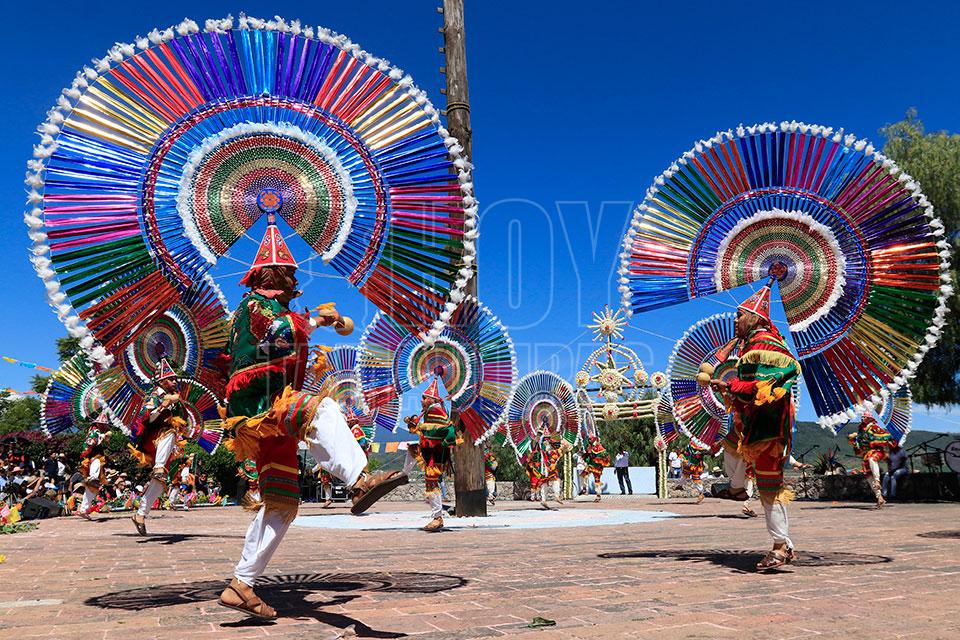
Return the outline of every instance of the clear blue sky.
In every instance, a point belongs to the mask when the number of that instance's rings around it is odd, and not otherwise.
[[[960,11],[955,3],[834,2],[810,3],[722,2],[555,2],[495,3],[467,0],[468,65],[472,108],[476,191],[481,202],[480,296],[509,327],[517,347],[520,373],[549,367],[570,378],[593,346],[585,327],[592,310],[617,301],[614,277],[620,240],[629,216],[653,178],[698,139],[742,123],[793,119],[839,127],[882,144],[878,129],[915,106],[929,129],[960,131],[957,33]],[[22,181],[36,126],[80,66],[115,43],[189,17],[198,20],[242,12],[261,17],[276,15],[333,28],[410,73],[438,106],[443,106],[438,1],[402,2],[158,2],[19,3],[6,7],[7,25],[0,61],[8,87],[0,98],[4,138],[0,166],[0,200],[8,224],[0,239],[0,284],[8,299],[1,317],[2,355],[55,366],[53,339],[64,332],[46,305],[43,288],[27,261],[28,238],[21,220],[24,196]],[[664,369],[673,341],[698,318],[728,309],[734,298],[722,295],[717,302],[697,302],[635,318],[627,337],[650,371]],[[332,298],[362,326],[375,312],[358,295],[333,280],[323,279],[307,290],[311,298]],[[915,427],[960,431],[960,415],[918,409]],[[27,388],[30,371],[0,362],[0,387]],[[800,418],[813,417],[806,404]],[[240,289],[225,291],[235,301]]]

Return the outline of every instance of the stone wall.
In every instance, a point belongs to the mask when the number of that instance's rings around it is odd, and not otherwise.
[[[861,474],[822,476],[808,475],[805,480],[800,476],[789,475],[786,480],[796,493],[799,500],[855,501],[873,502],[874,497],[865,477]],[[899,498],[906,501],[943,500],[960,500],[960,488],[956,474],[948,473],[941,474],[919,473],[905,477],[899,484]],[[410,483],[395,490],[383,498],[384,501],[401,502],[417,502],[425,500],[423,472],[411,474]],[[528,500],[530,496],[529,480],[514,482],[497,482],[498,498],[506,500]],[[687,483],[682,491],[674,490],[677,479],[668,479],[668,498],[692,498],[696,495],[691,484]],[[725,478],[703,479],[705,491],[709,494],[713,484],[726,485],[729,481]],[[447,498],[450,503],[454,500],[454,481],[449,477],[446,481]],[[620,495],[616,489],[612,494]]]

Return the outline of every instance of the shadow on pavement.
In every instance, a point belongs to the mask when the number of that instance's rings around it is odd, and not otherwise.
[[[700,563],[705,562],[739,571],[754,571],[756,565],[764,556],[766,552],[715,549],[717,550],[653,550],[614,552],[599,554],[598,557],[606,559],[670,559]],[[879,564],[892,562],[892,558],[878,555],[837,552],[810,552],[800,550],[798,554],[798,558],[787,567],[822,567]]]
[[[183,534],[153,534],[149,533],[144,538],[135,533],[115,533],[114,536],[131,538],[135,538],[139,544],[150,543],[157,543],[165,545],[171,545],[198,539],[228,539],[230,538],[241,539],[245,537],[241,535]]]
[[[440,574],[405,572],[387,573],[370,572],[364,573],[299,574],[275,576],[260,579],[256,587],[257,594],[274,607],[282,617],[307,617],[343,630],[353,625],[358,637],[397,638],[406,634],[374,630],[359,621],[344,615],[323,611],[322,607],[342,605],[361,596],[360,592],[384,592],[432,594],[459,588],[468,583],[462,577]],[[216,601],[227,583],[227,579],[183,584],[159,585],[109,593],[87,599],[84,604],[91,607],[139,611],[183,604]],[[243,620],[221,624],[222,628],[270,625],[274,623],[248,618]],[[326,601],[308,600],[316,591],[341,593]]]
[[[942,531],[936,531],[917,534],[918,537],[940,539],[960,539],[960,530],[944,530]]]

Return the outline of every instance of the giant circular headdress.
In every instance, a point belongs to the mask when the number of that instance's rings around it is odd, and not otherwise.
[[[202,31],[193,20],[112,48],[104,58],[81,70],[40,127],[42,138],[28,167],[29,207],[25,217],[34,245],[32,261],[59,316],[96,362],[108,367],[133,339],[130,328],[154,324],[201,281],[237,241],[253,242],[247,231],[265,213],[276,213],[336,272],[403,327],[435,337],[459,301],[473,268],[476,212],[468,163],[460,156],[462,148],[440,124],[439,114],[407,75],[333,32],[279,19],[267,22],[242,16],[235,25],[232,18],[207,21]]]
[[[40,423],[43,430],[48,437],[64,432],[81,429],[83,423],[96,417],[102,408],[102,400],[94,382],[92,368],[85,354],[81,352],[68,359],[58,370],[53,373],[41,398],[40,413]]]
[[[876,408],[877,421],[888,431],[901,446],[904,444],[912,426],[912,396],[909,385],[905,385],[892,394],[885,396],[881,406]]]
[[[368,441],[373,442],[375,438],[377,425],[391,432],[396,432],[399,422],[400,404],[399,398],[394,398],[374,410],[368,409],[363,396],[357,364],[359,351],[357,347],[350,345],[341,345],[335,347],[324,355],[330,368],[324,373],[318,376],[312,373],[309,366],[303,388],[305,392],[318,393],[322,390],[339,403],[350,423],[357,424],[363,431]]]
[[[453,404],[471,437],[478,439],[502,416],[516,376],[514,348],[506,329],[487,307],[472,297],[468,297],[456,308],[447,326],[432,344],[428,344],[418,335],[410,333],[388,316],[379,313],[368,327],[361,341],[359,361],[359,370],[367,406],[378,407],[437,375],[441,378]]]
[[[713,448],[726,433],[729,426],[728,414],[722,397],[709,386],[700,386],[696,379],[701,364],[711,359],[734,335],[734,313],[722,313],[704,319],[689,328],[675,345],[668,361],[668,369],[672,414],[678,429],[702,448]],[[713,376],[725,380],[736,374],[735,358],[719,365]]]
[[[185,379],[194,381],[219,401],[225,394],[223,377],[216,363],[228,340],[229,321],[223,301],[206,280],[197,287],[193,287],[178,301],[172,302],[164,312],[147,323],[135,327],[123,338],[126,344],[114,366],[106,368],[94,376],[113,423],[124,431],[128,430],[142,411],[143,404],[156,386],[156,375],[160,360],[164,358]]]
[[[668,393],[662,393],[659,400],[656,412],[654,416],[657,430],[657,436],[655,439],[655,446],[662,451],[678,438],[680,434],[673,411],[672,399]]]
[[[885,395],[881,404],[869,413],[877,420],[878,424],[888,431],[896,442],[901,446],[905,443],[912,426],[912,396],[909,385],[905,385],[894,393]],[[834,428],[834,433],[839,433],[843,425]]]
[[[521,462],[526,461],[531,449],[532,441],[544,437],[558,444],[564,441],[575,447],[580,440],[580,408],[576,400],[573,387],[556,373],[539,370],[522,377],[512,392],[504,419],[507,427],[507,437]]]
[[[623,243],[620,283],[624,307],[631,313],[671,305],[764,279],[778,262],[787,266],[779,293],[821,426],[836,426],[881,401],[881,390],[901,387],[940,335],[950,293],[948,268],[949,246],[942,238],[944,229],[916,182],[867,142],[826,127],[783,122],[721,132],[688,151],[655,180],[635,214]]]

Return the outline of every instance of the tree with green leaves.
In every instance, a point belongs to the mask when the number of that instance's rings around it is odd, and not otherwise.
[[[952,244],[954,257],[960,248],[960,135],[943,131],[927,132],[915,109],[910,109],[902,120],[886,126],[879,131],[887,138],[882,152],[898,163],[903,170],[918,181],[923,191],[946,228],[946,240]],[[947,302],[949,309],[948,321],[937,345],[927,353],[910,386],[915,401],[922,404],[943,406],[960,403],[960,299],[955,292]],[[951,272],[955,288],[957,281],[957,269],[953,268]]]

